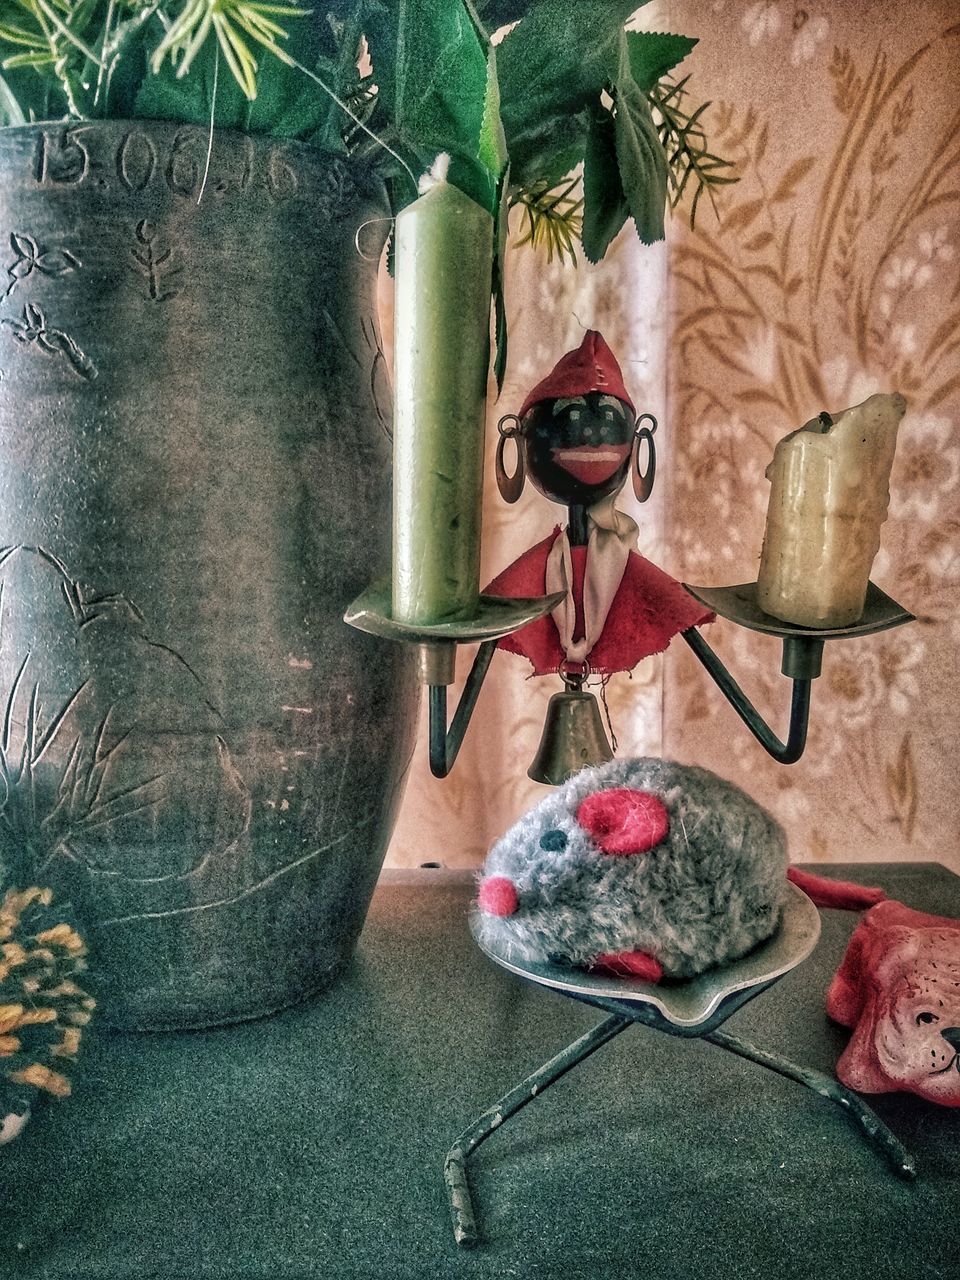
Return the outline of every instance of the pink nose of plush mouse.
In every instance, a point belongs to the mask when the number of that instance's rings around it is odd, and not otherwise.
[[[502,876],[493,876],[483,881],[480,886],[478,896],[478,904],[481,911],[489,915],[504,917],[514,914],[518,908],[518,898],[517,891],[512,881]]]

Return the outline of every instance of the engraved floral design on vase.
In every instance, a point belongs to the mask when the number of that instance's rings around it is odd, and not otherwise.
[[[0,861],[28,879],[63,886],[82,902],[88,893],[109,894],[115,912],[124,915],[126,902],[148,902],[154,911],[216,897],[218,880],[235,887],[249,856],[250,797],[222,734],[222,717],[206,698],[200,681],[180,655],[152,639],[140,609],[127,598],[79,584],[52,553],[36,547],[11,547],[0,552]],[[179,737],[179,749],[170,750],[170,735]]]
[[[180,274],[181,268],[171,263],[172,249],[160,243],[157,231],[148,220],[142,219],[137,224],[134,232],[137,245],[130,250],[131,269],[146,280],[148,297],[153,301],[165,301],[175,296],[178,291],[176,287],[169,287],[171,280]]]
[[[46,354],[64,357],[75,373],[85,380],[92,381],[97,375],[96,364],[81,349],[71,336],[54,325],[48,324],[43,308],[35,302],[27,302],[22,308],[19,317],[0,317],[0,328],[7,328],[12,336],[21,346],[34,348]],[[65,248],[50,248],[41,244],[31,235],[21,231],[13,231],[8,238],[13,260],[5,267],[9,282],[0,294],[0,306],[9,300],[22,284],[36,275],[54,279],[69,275],[81,268],[82,263],[74,253]]]
[[[70,335],[49,323],[43,310],[37,303],[27,303],[24,307],[21,316],[16,319],[7,318],[0,320],[0,326],[8,327],[16,341],[23,346],[32,347],[43,353],[65,358],[73,371],[86,381],[93,381],[97,376],[98,370],[93,360],[84,352]]]
[[[14,260],[5,269],[10,282],[0,296],[0,302],[5,301],[23,281],[27,279],[36,271],[43,275],[55,278],[72,272],[80,268],[82,264],[76,256],[67,249],[51,250],[41,246],[31,235],[14,231],[9,238]]]

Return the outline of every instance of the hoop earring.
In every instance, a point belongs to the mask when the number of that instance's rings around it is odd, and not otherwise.
[[[501,418],[498,424],[499,438],[496,454],[495,467],[496,480],[500,494],[504,501],[510,504],[515,503],[521,496],[525,479],[525,463],[523,445],[523,427],[517,415],[509,414]],[[508,475],[504,463],[505,446],[508,439],[512,439],[515,443],[517,455],[517,464],[513,475]],[[503,425],[511,420],[518,425],[508,427]]]
[[[638,501],[644,503],[650,498],[654,485],[656,470],[656,450],[653,436],[657,428],[657,420],[652,414],[644,413],[637,420],[637,429],[634,439],[632,474],[633,490]],[[647,457],[648,463],[646,472],[640,472],[640,448],[643,441],[647,443]],[[648,419],[652,426],[643,428],[639,424]]]

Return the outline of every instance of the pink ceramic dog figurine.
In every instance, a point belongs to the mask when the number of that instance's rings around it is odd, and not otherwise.
[[[941,1105],[960,1106],[960,920],[925,914],[888,899],[871,908],[856,929],[827,994],[827,1013],[836,1021],[853,1029],[853,1034],[837,1065],[837,1077],[846,1085],[865,1094],[906,1090]]]

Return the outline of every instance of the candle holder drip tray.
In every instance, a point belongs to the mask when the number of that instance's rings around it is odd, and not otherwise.
[[[757,602],[757,582],[718,587],[684,586],[693,595],[717,614],[743,627],[787,639],[823,640],[856,638],[891,628],[915,620],[914,616],[871,581],[868,585],[863,613],[857,622],[845,626],[819,629],[799,626],[781,620],[763,611]]]

